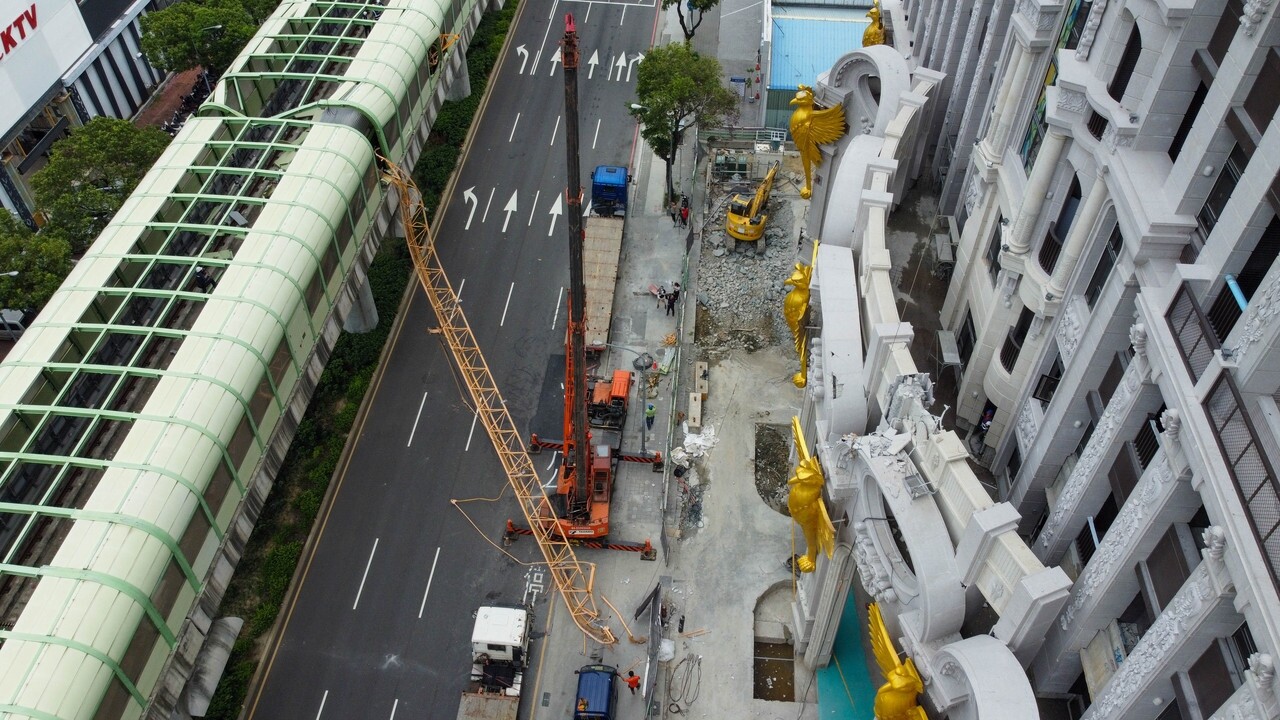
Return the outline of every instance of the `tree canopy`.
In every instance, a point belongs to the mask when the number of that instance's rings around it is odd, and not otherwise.
[[[170,141],[168,134],[156,128],[137,128],[129,121],[99,116],[53,145],[48,164],[31,178],[37,206],[47,219],[44,229],[65,239],[77,254],[82,253],[103,229]]]
[[[275,4],[267,0],[253,0],[243,3],[238,0],[188,0],[175,3],[164,9],[141,16],[141,46],[151,66],[175,72],[201,67],[220,73],[226,69],[256,32],[259,14],[269,15]]]
[[[643,125],[641,135],[657,155],[667,163],[668,195],[675,195],[671,168],[674,152],[681,144],[683,129],[695,124],[716,126],[737,109],[738,97],[723,85],[721,65],[714,57],[699,54],[686,42],[656,47],[641,61],[637,73],[637,103],[629,110]]]
[[[55,292],[71,270],[71,259],[70,245],[59,234],[47,232],[34,233],[7,211],[0,210],[0,273],[18,272],[17,276],[0,275],[0,308],[24,310],[41,308]]]
[[[692,40],[703,19],[705,13],[718,5],[719,0],[662,0],[662,8],[666,10],[673,6],[676,8],[679,21],[686,40]],[[690,14],[686,20],[685,10]]]

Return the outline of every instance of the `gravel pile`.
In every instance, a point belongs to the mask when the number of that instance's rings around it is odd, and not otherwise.
[[[753,351],[769,346],[790,342],[790,332],[782,315],[782,304],[786,291],[783,285],[797,259],[795,219],[790,199],[775,196],[768,203],[769,218],[765,233],[765,253],[759,255],[754,243],[738,243],[725,232],[725,202],[717,203],[720,207],[709,219],[702,240],[702,253],[699,261],[697,298],[699,306],[697,340],[706,350],[741,348]],[[720,200],[728,195],[728,186],[716,188]]]

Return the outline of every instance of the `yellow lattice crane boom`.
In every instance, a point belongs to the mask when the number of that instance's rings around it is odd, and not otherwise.
[[[440,262],[416,185],[405,170],[388,162],[386,178],[398,193],[400,214],[416,273],[434,311],[439,327],[468,390],[476,411],[494,446],[528,525],[532,530],[559,592],[576,624],[589,637],[603,645],[617,642],[611,630],[601,621],[593,592],[594,566],[579,562],[570,544],[556,533],[553,524],[543,521],[553,513],[523,439],[508,411],[504,400],[460,305],[457,295]]]

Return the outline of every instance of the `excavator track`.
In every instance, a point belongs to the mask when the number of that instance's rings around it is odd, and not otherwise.
[[[404,169],[388,162],[385,177],[398,193],[400,216],[417,276],[436,316],[439,328],[457,365],[478,415],[498,455],[521,509],[553,578],[555,585],[575,623],[585,635],[602,644],[611,645],[617,641],[610,628],[601,621],[593,590],[594,565],[579,562],[570,543],[558,534],[546,518],[554,514],[522,437],[506,408],[504,400],[461,307],[458,297],[441,264],[421,201],[421,195],[411,177]]]

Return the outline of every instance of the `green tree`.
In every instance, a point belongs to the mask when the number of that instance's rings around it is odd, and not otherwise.
[[[150,64],[155,67],[175,72],[201,67],[219,73],[226,69],[253,36],[257,28],[254,14],[265,11],[265,5],[258,3],[243,4],[238,0],[187,0],[141,17],[141,46]]]
[[[81,254],[103,229],[170,141],[168,134],[156,128],[138,128],[128,121],[99,116],[54,144],[48,164],[32,177],[37,207],[46,217],[45,229],[67,240],[76,254]]]
[[[719,0],[662,0],[662,7],[665,11],[673,6],[677,9],[678,18],[686,40],[692,40],[697,29],[703,20],[705,13],[718,5]],[[689,14],[687,22],[684,12],[687,8]]]
[[[684,129],[695,124],[717,125],[737,107],[737,96],[722,85],[722,68],[714,57],[702,55],[693,50],[688,41],[653,48],[640,63],[637,73],[637,103],[632,105],[630,111],[643,125],[641,135],[657,155],[665,161],[668,198],[675,195],[672,168],[675,153],[681,143]]]
[[[34,233],[7,211],[0,210],[0,273],[6,273],[0,276],[0,308],[39,310],[59,287],[71,270],[70,245],[56,233]]]

